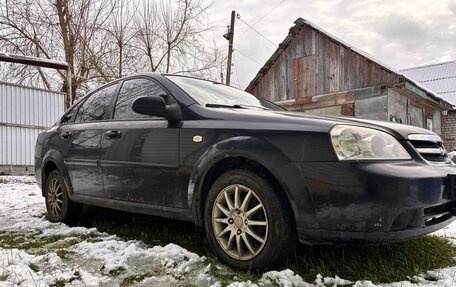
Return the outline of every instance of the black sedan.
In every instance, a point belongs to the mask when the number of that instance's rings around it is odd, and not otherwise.
[[[39,135],[36,146],[35,165],[37,182],[42,188],[50,222],[68,222],[75,218],[81,203],[190,221],[205,228],[208,240],[216,255],[229,265],[241,269],[264,269],[285,259],[293,250],[297,242],[314,244],[383,243],[408,239],[440,229],[454,220],[456,170],[446,153],[440,137],[429,130],[393,123],[288,112],[272,103],[234,88],[213,82],[175,75],[141,74],[113,81],[92,92],[69,109],[53,127]]]

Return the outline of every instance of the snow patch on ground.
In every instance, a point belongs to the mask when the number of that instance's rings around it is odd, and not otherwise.
[[[15,248],[9,249],[0,248],[0,287],[7,286],[48,286],[62,281],[67,286],[117,286],[124,280],[135,276],[144,277],[144,280],[132,281],[134,286],[169,286],[189,283],[205,286],[213,284],[217,281],[209,276],[205,257],[200,256],[174,244],[150,247],[139,241],[125,241],[115,236],[98,232],[96,228],[70,227],[61,223],[51,223],[46,220],[44,202],[40,189],[36,186],[32,177],[0,177],[0,213],[0,235],[4,234],[25,238],[29,240],[48,240],[57,237],[48,246],[57,246],[56,249],[45,250],[46,254],[42,254],[44,249],[19,250]],[[62,258],[57,254],[59,244],[63,245],[71,239],[89,238],[64,249],[66,255]],[[121,274],[116,276],[112,275],[117,269]]]
[[[58,283],[67,286],[118,286],[128,281],[128,286],[177,286],[188,284],[203,286],[222,287],[221,283],[210,274],[210,265],[204,256],[200,256],[174,244],[152,247],[135,240],[126,241],[109,234],[98,232],[96,228],[70,227],[64,224],[48,222],[45,217],[45,207],[41,191],[36,185],[33,177],[0,177],[0,237],[30,248],[0,248],[0,287],[13,286],[47,286]],[[314,282],[305,282],[302,277],[290,270],[272,271],[264,273],[258,282],[240,282],[235,280],[228,287],[271,287],[275,286],[292,287],[299,286],[306,287],[315,286],[319,287],[340,286],[371,287],[377,286],[388,287],[428,286],[443,287],[456,286],[456,266],[432,271],[407,281],[376,285],[369,281],[359,281],[353,282],[336,277],[332,278],[318,275]],[[444,236],[456,241],[456,222],[437,232],[438,236]],[[43,241],[47,242],[45,246],[32,247],[35,241],[39,242]],[[2,246],[8,243],[3,242]]]

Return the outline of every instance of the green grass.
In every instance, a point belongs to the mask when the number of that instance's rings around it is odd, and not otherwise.
[[[68,281],[63,279],[59,279],[54,282],[55,283],[50,284],[50,287],[64,287],[68,282]]]
[[[145,274],[141,274],[129,276],[124,278],[120,284],[121,287],[124,287],[133,285],[135,282],[142,281],[146,278],[149,277],[154,276],[150,273],[143,273]]]
[[[387,245],[374,246],[342,247],[305,247],[301,246],[296,253],[294,259],[289,260],[288,267],[297,272],[308,281],[313,281],[316,275],[320,273],[326,276],[333,276],[337,275],[342,278],[354,281],[359,280],[370,280],[377,283],[384,283],[405,280],[412,276],[424,273],[429,270],[455,265],[455,261],[453,259],[456,255],[456,249],[447,239],[435,236],[425,236],[410,241]]]
[[[31,263],[29,265],[30,269],[31,269],[35,272],[39,272],[40,269],[38,265]]]
[[[125,272],[125,268],[121,266],[119,267],[118,267],[114,269],[109,271],[109,274],[112,276],[117,276]]]
[[[136,282],[143,281],[144,279],[149,277],[162,275],[164,274],[164,270],[160,268],[156,267],[157,268],[154,268],[149,272],[141,274],[137,274],[128,276],[124,278],[123,279],[120,284],[121,287],[126,287],[132,285]],[[122,273],[125,269],[121,268],[124,269],[118,274]],[[114,276],[116,275],[112,274],[110,274]],[[112,272],[111,270],[110,273]]]
[[[447,239],[435,236],[426,236],[413,240],[395,244],[375,246],[347,246],[343,247],[325,246],[310,247],[299,245],[296,251],[284,265],[276,268],[280,270],[288,268],[300,275],[308,282],[313,282],[318,274],[325,276],[338,276],[351,281],[362,280],[370,280],[376,283],[386,283],[407,280],[416,275],[425,273],[429,270],[455,265],[456,249]],[[85,207],[80,219],[75,225],[89,227],[96,227],[100,231],[116,235],[127,240],[140,240],[151,246],[175,243],[191,251],[207,257],[207,263],[211,263],[211,269],[209,273],[220,281],[224,287],[234,280],[256,282],[262,275],[257,273],[241,272],[216,268],[217,261],[206,240],[204,232],[190,223],[183,222],[156,217],[122,212],[95,207]],[[67,248],[85,240],[94,242],[100,240],[96,234],[83,235],[77,234],[68,237],[60,236],[43,236],[42,232],[26,233],[0,231],[0,248],[16,248],[24,250],[32,254],[42,254],[52,251],[65,260],[73,254]],[[139,274],[126,277],[122,281],[123,286],[128,286],[147,277],[158,275],[164,270],[159,269],[151,273]],[[110,271],[110,276],[122,276],[125,270],[121,267]],[[68,281],[57,280],[53,286],[64,286]],[[30,268],[36,272],[40,270],[39,266],[30,263]],[[79,274],[75,274],[73,280],[78,278]],[[436,280],[430,276],[427,280]],[[180,282],[181,286],[188,283]]]
[[[79,272],[77,270],[72,276],[70,279],[58,279],[53,283],[48,286],[53,287],[63,287],[67,285],[67,284],[72,282],[75,280],[80,280],[81,278],[81,276]]]
[[[434,236],[425,236],[414,240],[389,245],[340,247],[328,246],[311,247],[299,245],[296,251],[288,260],[286,264],[277,268],[279,270],[289,268],[300,275],[308,282],[313,282],[318,274],[325,276],[337,276],[349,280],[370,280],[376,283],[386,283],[410,279],[410,277],[424,273],[429,270],[455,265],[456,249],[447,239]],[[80,220],[75,224],[90,227],[95,227],[100,231],[116,235],[127,240],[140,240],[150,245],[165,245],[169,243],[175,243],[193,252],[206,256],[213,267],[210,273],[221,281],[223,287],[235,278],[244,281],[250,280],[254,282],[260,278],[261,274],[220,270],[215,267],[216,259],[209,247],[203,231],[192,224],[150,216],[117,211],[96,207],[86,206]]]
[[[73,226],[97,227],[98,231],[114,234],[124,239],[131,240],[140,240],[150,245],[165,245],[169,243],[175,243],[187,249],[198,253],[204,255],[210,254],[210,248],[205,239],[204,233],[198,228],[192,224],[184,222],[139,214],[130,213],[90,206],[85,206],[80,219]]]
[[[74,253],[67,250],[70,247],[85,240],[92,241],[97,241],[97,235],[93,234],[89,234],[85,235],[75,234],[73,238],[70,234],[69,237],[60,235],[50,236],[42,236],[42,232],[38,231],[33,233],[28,233],[12,232],[0,231],[0,247],[5,248],[16,248],[24,250],[32,254],[45,254],[53,250],[57,255],[63,259],[67,258],[70,255]]]

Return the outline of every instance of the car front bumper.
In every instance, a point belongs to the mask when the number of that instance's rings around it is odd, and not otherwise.
[[[343,243],[384,243],[405,240],[438,230],[454,221],[456,212],[456,168],[451,166],[436,166],[420,162],[412,161],[378,162],[305,162],[293,163],[278,170],[282,177],[286,178],[285,183],[295,217],[300,242],[316,244]]]

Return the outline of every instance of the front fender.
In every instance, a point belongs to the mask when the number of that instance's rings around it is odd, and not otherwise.
[[[189,208],[193,214],[194,219],[197,225],[202,225],[202,221],[203,215],[200,208],[203,190],[202,189],[204,180],[210,169],[217,163],[226,158],[233,157],[243,157],[256,162],[264,166],[272,174],[282,187],[286,194],[295,215],[299,214],[298,206],[296,204],[296,197],[300,197],[299,202],[306,201],[311,205],[311,199],[306,188],[301,188],[297,186],[298,190],[292,186],[289,186],[289,182],[295,183],[297,180],[288,180],[287,176],[299,176],[299,170],[293,165],[291,160],[281,151],[275,146],[269,142],[259,138],[248,136],[236,136],[221,141],[209,147],[201,156],[194,165],[188,186],[188,204]],[[286,169],[286,173],[282,172]]]

